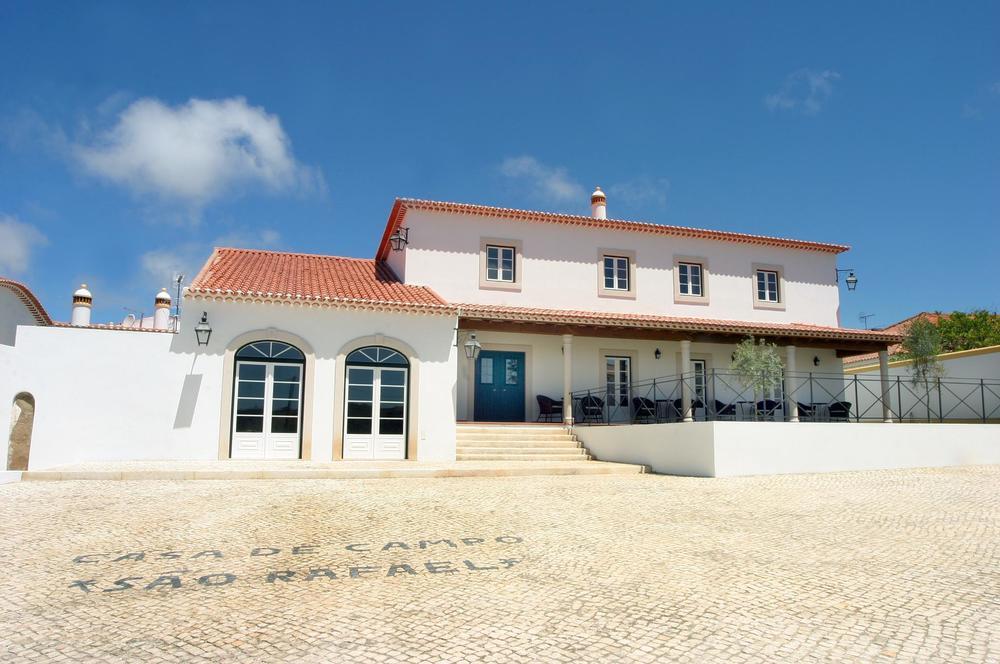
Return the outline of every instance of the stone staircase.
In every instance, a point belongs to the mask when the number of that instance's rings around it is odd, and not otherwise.
[[[457,428],[457,461],[556,461],[561,462],[588,461],[592,458],[574,435],[561,425],[515,425],[475,423],[458,423]]]

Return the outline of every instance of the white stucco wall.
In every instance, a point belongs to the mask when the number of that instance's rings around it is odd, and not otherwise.
[[[633,384],[680,374],[680,342],[671,340],[656,341],[575,336],[573,340],[573,391],[595,389],[598,396],[604,396],[601,392],[605,383],[605,355],[624,355],[630,357]],[[484,349],[522,351],[526,352],[526,419],[535,420],[538,414],[535,395],[542,394],[558,400],[563,394],[562,335],[550,335],[479,331],[477,337]],[[842,364],[833,350],[796,347],[797,371],[840,372]],[[706,360],[707,371],[729,372],[734,346],[729,344],[691,343],[691,358]],[[462,352],[458,362],[458,413],[460,419],[472,419],[469,384],[471,364]],[[731,376],[720,377],[716,383],[717,398],[728,402],[732,391],[726,388],[726,381],[735,382]],[[840,386],[839,378],[829,386],[829,392],[836,393]],[[661,350],[661,359],[654,358],[657,347]],[[813,357],[821,358],[818,368],[813,363]],[[779,349],[783,359],[785,349]]]
[[[851,471],[900,468],[957,466],[1000,463],[1000,426],[987,424],[782,423],[753,422],[694,422],[642,425],[575,427],[574,431],[593,455],[600,460],[649,465],[656,473],[710,477]]]
[[[978,350],[949,353],[938,356],[943,371],[940,400],[935,382],[931,383],[929,396],[923,385],[912,383],[911,363],[904,361],[891,362],[889,367],[890,387],[890,401],[893,411],[902,414],[905,419],[919,420],[929,418],[936,419],[940,412],[946,419],[979,420],[985,410],[988,419],[992,421],[1000,420],[1000,347],[983,352]],[[881,407],[878,395],[879,368],[875,365],[863,370],[851,370],[845,377],[845,394],[852,395],[856,392],[862,413],[878,411]],[[854,390],[855,376],[860,387]]]
[[[406,217],[410,240],[405,252],[389,252],[389,265],[408,283],[430,286],[449,302],[501,304],[515,306],[589,310],[775,322],[799,322],[836,326],[840,294],[835,279],[836,256],[829,253],[624,232],[416,210],[410,210]],[[479,288],[479,254],[481,238],[513,239],[523,243],[522,288],[520,292]],[[636,252],[635,300],[598,296],[599,250],[603,248]],[[673,294],[673,267],[675,255],[707,258],[709,304],[675,304]],[[754,263],[783,266],[785,311],[754,308],[752,269]]]
[[[17,391],[30,392],[37,400],[29,467],[35,469],[83,461],[150,459],[219,459],[220,417],[228,421],[229,413],[221,414],[223,392],[233,388],[223,374],[225,348],[239,335],[262,329],[259,339],[268,339],[268,327],[303,338],[315,352],[315,362],[305,372],[315,372],[313,402],[304,404],[303,416],[312,422],[312,460],[329,461],[334,457],[334,409],[343,408],[343,394],[335,394],[338,352],[353,339],[378,335],[398,339],[413,348],[419,360],[419,384],[410,387],[416,390],[418,460],[454,460],[455,448],[455,389],[456,361],[453,337],[454,317],[327,309],[271,304],[241,304],[185,300],[187,318],[180,334],[49,327],[20,327],[17,347],[0,346],[0,405],[0,430],[9,431],[10,405]],[[204,310],[214,330],[208,347],[197,347],[192,326]]]
[[[36,320],[21,300],[10,289],[0,287],[0,345],[14,346],[15,341],[16,327],[21,326],[36,325]]]

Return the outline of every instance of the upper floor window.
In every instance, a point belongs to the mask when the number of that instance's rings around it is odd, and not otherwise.
[[[487,264],[486,267],[486,279],[489,281],[495,281],[513,283],[515,280],[515,257],[516,253],[514,247],[506,246],[488,245],[486,249]]]
[[[756,272],[756,281],[757,299],[762,302],[777,303],[780,301],[779,285],[779,273],[774,270],[768,270],[758,269]]]
[[[494,290],[520,291],[522,279],[522,244],[520,240],[480,237],[479,257],[479,289]]]
[[[604,289],[609,290],[630,291],[629,258],[620,256],[604,256]]]
[[[678,290],[681,295],[702,297],[703,295],[702,265],[698,263],[679,262],[678,267]]]

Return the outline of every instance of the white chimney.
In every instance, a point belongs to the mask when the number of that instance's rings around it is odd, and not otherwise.
[[[89,326],[91,320],[92,294],[87,288],[86,284],[81,284],[80,288],[74,292],[72,300],[72,307],[71,324],[75,326]]]
[[[591,203],[592,217],[596,219],[607,219],[606,204],[606,196],[599,186],[597,186],[592,194],[591,199]]]
[[[171,298],[165,287],[155,296],[153,328],[159,330],[169,330]]]

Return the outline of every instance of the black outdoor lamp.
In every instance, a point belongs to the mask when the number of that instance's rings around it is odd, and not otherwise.
[[[818,356],[814,356],[813,361],[814,366],[817,366],[817,368],[820,364],[820,359]]]
[[[194,329],[199,347],[200,346],[207,346],[212,333],[212,329],[208,322],[207,316],[207,312],[203,312],[201,319]]]
[[[389,238],[391,246],[394,251],[401,251],[404,246],[408,243],[408,235],[409,227],[399,227]]]
[[[662,354],[660,349],[656,348],[654,352],[654,355],[655,359],[659,360],[660,359]]]
[[[839,283],[839,276],[841,272],[848,272],[848,276],[846,277],[845,282],[849,291],[855,291],[858,281],[858,280],[853,269],[835,269],[836,275],[836,279]]]
[[[476,336],[476,333],[470,333],[468,340],[464,344],[465,353],[468,360],[473,360],[477,358],[481,349],[481,345]]]

